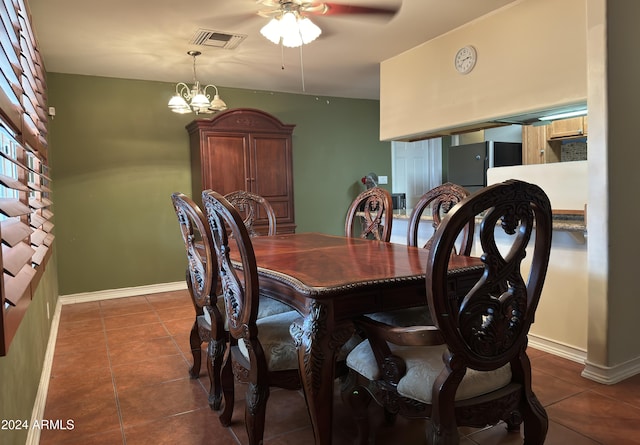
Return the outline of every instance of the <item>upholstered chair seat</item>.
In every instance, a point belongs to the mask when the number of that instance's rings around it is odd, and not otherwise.
[[[259,318],[256,323],[259,334],[260,342],[264,351],[265,357],[269,371],[279,371],[284,370],[297,369],[298,365],[298,357],[297,350],[289,329],[294,320],[301,316],[295,311],[290,311]],[[244,341],[238,341],[238,348],[246,360],[249,360],[249,355]]]
[[[433,322],[427,306],[427,305],[418,307],[366,314],[366,316],[374,320],[388,325],[402,327],[417,326],[423,326],[432,325]]]
[[[444,368],[442,357],[447,345],[427,346],[399,346],[389,343],[392,354],[402,358],[406,366],[406,372],[397,383],[397,391],[399,395],[428,404],[432,403],[432,391],[433,383]],[[489,371],[468,370],[459,386],[455,396],[456,401],[463,400],[489,393],[508,385],[511,380],[511,368],[509,363],[497,369]],[[369,342],[365,340],[354,348],[347,358],[347,366],[366,378],[370,380],[378,380],[382,379],[382,373],[377,363]]]
[[[297,312],[291,307],[279,301],[272,298],[261,295],[260,294],[258,312],[257,318],[260,319],[277,314],[291,312],[297,315]],[[219,312],[223,315],[224,321],[224,327],[225,331],[228,331],[228,319],[224,316],[225,312],[224,305],[224,300],[222,296],[218,296],[216,303]],[[206,310],[202,316],[204,324],[210,326],[211,320],[209,313]]]

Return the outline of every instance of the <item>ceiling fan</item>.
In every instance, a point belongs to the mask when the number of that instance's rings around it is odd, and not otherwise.
[[[339,3],[297,0],[256,0],[267,8],[258,11],[258,15],[272,19],[260,31],[262,35],[274,43],[290,47],[297,47],[315,40],[323,31],[309,19],[307,15],[381,15],[392,17],[398,11],[398,7],[383,7],[348,5]]]
[[[368,14],[393,15],[398,11],[398,8],[390,7],[379,7],[348,5],[339,3],[296,0],[257,0],[257,2],[262,4],[269,8],[258,12],[259,16],[270,17],[288,12],[293,12],[310,14],[331,15],[358,14]]]

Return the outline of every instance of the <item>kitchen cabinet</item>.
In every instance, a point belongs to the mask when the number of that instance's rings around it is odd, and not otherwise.
[[[523,165],[534,164],[542,164],[554,162],[559,162],[561,158],[560,145],[549,143],[548,138],[549,125],[534,126],[532,125],[526,125],[522,127],[523,155]]]
[[[269,201],[276,213],[277,233],[293,233],[295,229],[292,160],[292,133],[295,125],[285,124],[275,117],[260,110],[244,108],[239,108],[223,112],[210,119],[198,119],[187,125],[190,140],[192,172],[192,196],[197,202],[201,202],[201,190],[211,189],[223,194],[238,190],[244,190],[260,195]],[[255,226],[259,233],[266,233],[268,226],[266,215],[259,213]]]
[[[531,125],[522,126],[523,154],[523,164],[537,164],[555,162],[561,162],[562,142],[563,141],[587,137],[587,116],[553,121],[546,125],[535,126]]]
[[[555,139],[579,137],[585,137],[587,134],[587,117],[585,116],[552,121],[548,130],[548,139]]]

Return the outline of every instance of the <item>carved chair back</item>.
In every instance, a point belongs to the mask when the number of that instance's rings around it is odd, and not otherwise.
[[[436,187],[423,194],[411,213],[408,226],[407,243],[410,246],[418,247],[420,220],[426,210],[430,207],[434,232],[440,224],[443,217],[448,213],[450,209],[469,195],[469,191],[463,187],[453,183],[447,182]],[[475,220],[470,220],[466,226],[459,240],[459,247],[454,247],[454,253],[467,256],[471,253],[475,224]],[[433,234],[426,242],[423,247],[427,249],[431,247],[433,240]]]
[[[364,191],[357,196],[348,209],[345,225],[345,236],[350,237],[356,237],[386,241],[390,241],[393,218],[393,207],[391,195],[388,191],[379,187],[373,187]]]
[[[192,199],[181,193],[173,193],[171,198],[178,220],[187,255],[187,285],[196,305],[201,308],[210,303],[213,280],[212,274],[207,273],[207,265],[213,264],[215,260],[213,253],[213,243],[208,231],[206,218],[199,207]]]
[[[546,274],[550,253],[552,230],[552,215],[549,199],[538,186],[520,181],[512,180],[485,188],[470,197],[449,212],[448,217],[437,230],[427,265],[427,297],[432,316],[445,339],[450,353],[458,358],[460,366],[483,370],[498,368],[512,360],[516,360],[526,344],[526,339],[541,293]],[[464,229],[468,220],[483,214],[480,229],[481,258],[485,266],[484,275],[461,300],[444,298],[448,293],[448,272],[449,254],[460,231]],[[529,278],[524,277],[525,268],[522,263],[526,256],[531,259]],[[496,238],[502,232],[507,235],[500,238],[502,243],[508,242],[508,250],[503,246],[499,248]],[[535,226],[535,242],[533,246],[528,246]]]
[[[257,331],[254,326],[257,318],[259,291],[257,268],[255,257],[248,230],[243,221],[237,209],[223,196],[214,191],[205,191],[203,195],[203,202],[213,241],[215,255],[217,256],[217,271],[216,275],[221,281],[222,295],[224,299],[229,332],[235,338],[246,338],[249,343],[257,341]],[[230,237],[233,248],[237,248],[240,255],[242,266],[241,274],[233,265],[230,258]]]
[[[208,354],[207,367],[210,381],[209,404],[214,409],[219,409],[221,400],[220,370],[227,336],[224,331],[224,321],[221,313],[216,306],[217,294],[216,280],[213,274],[216,262],[213,243],[207,221],[199,206],[190,198],[181,193],[173,193],[171,198],[178,220],[187,255],[186,282],[196,313],[196,317],[190,335],[190,343],[193,359],[193,365],[189,371],[190,376],[195,379],[199,376],[201,368],[201,346],[204,341],[208,343]]]
[[[277,230],[276,223],[276,215],[274,210],[270,203],[262,196],[243,190],[238,190],[225,195],[225,198],[236,208],[243,218],[243,222],[247,229],[250,236],[252,237],[260,235],[256,231],[255,225],[257,220],[262,216],[267,218],[268,222],[268,236],[275,235]]]

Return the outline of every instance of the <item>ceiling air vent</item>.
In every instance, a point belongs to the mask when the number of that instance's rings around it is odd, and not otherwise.
[[[213,30],[199,29],[190,42],[191,44],[215,47],[225,49],[235,49],[248,35],[234,34]]]

